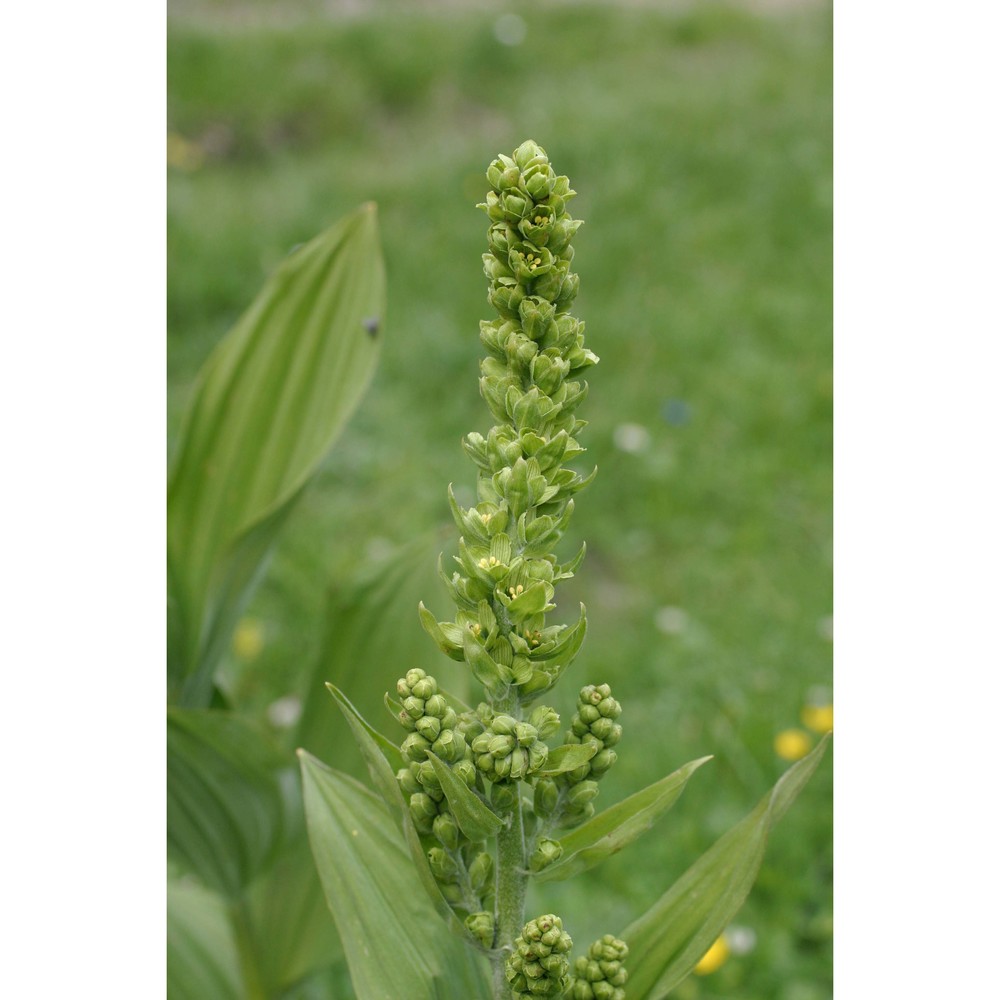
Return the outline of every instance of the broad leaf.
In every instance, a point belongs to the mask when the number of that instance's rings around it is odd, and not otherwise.
[[[191,1000],[210,997],[214,1000],[243,1000],[245,995],[242,987],[238,954],[226,906],[218,896],[198,885],[169,880],[167,893],[167,1000]]]
[[[666,777],[595,816],[584,824],[559,839],[564,851],[559,861],[542,870],[536,877],[540,881],[563,880],[589,869],[634,841],[677,801],[693,771],[712,758],[704,757],[687,764]]]
[[[443,762],[434,753],[428,752],[427,756],[431,763],[457,824],[465,835],[474,842],[485,840],[493,835],[504,826],[504,821],[499,817]]]
[[[366,205],[288,257],[202,369],[180,442],[168,490],[168,560],[172,621],[171,686],[185,705],[207,705],[213,668],[248,597],[280,526],[363,394],[376,363],[384,314],[385,284],[374,205]]]
[[[645,1000],[661,1000],[685,978],[728,924],[747,897],[761,865],[770,828],[785,812],[819,764],[828,742],[827,736],[809,755],[789,768],[753,811],[723,836],[641,917],[619,935],[630,947],[628,995]]]
[[[168,846],[173,857],[200,877],[204,883],[232,900],[270,862],[282,838],[283,804],[278,774],[289,762],[271,746],[265,734],[242,719],[221,711],[168,709],[167,726],[167,796]]]
[[[556,747],[550,751],[544,764],[538,772],[540,777],[552,776],[573,770],[588,762],[598,751],[600,747],[596,742],[588,742],[579,744],[566,744]]]
[[[374,795],[347,775],[331,770],[304,752],[300,752],[308,829],[313,853],[329,906],[341,936],[358,1000],[435,1000],[440,997],[469,998],[490,995],[482,961],[441,923],[419,887],[408,853],[390,814]]]

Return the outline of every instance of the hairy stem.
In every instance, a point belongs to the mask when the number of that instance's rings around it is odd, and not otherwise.
[[[513,950],[514,941],[520,933],[524,923],[524,911],[527,882],[523,822],[521,802],[519,795],[509,817],[510,823],[497,833],[497,861],[496,892],[498,923],[496,946],[500,953],[493,961],[493,1000],[510,1000],[510,990],[505,977],[505,961]]]

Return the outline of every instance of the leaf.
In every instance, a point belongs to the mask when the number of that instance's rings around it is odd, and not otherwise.
[[[570,665],[579,651],[586,635],[587,627],[586,609],[581,602],[580,609],[580,617],[575,624],[563,630],[552,647],[536,657],[529,652],[529,656],[536,665],[545,667],[549,664],[559,664],[563,670]]]
[[[430,761],[456,821],[462,832],[473,842],[483,841],[492,836],[504,826],[504,822],[443,762],[433,752],[428,752],[427,756]]]
[[[476,941],[454,913],[443,896],[430,868],[427,857],[392,769],[370,732],[371,728],[343,694],[333,685],[327,686],[348,723],[367,765],[375,786],[388,808],[402,817],[404,837],[420,882],[437,910],[455,931],[470,941]],[[304,752],[299,750],[300,759]]]
[[[553,776],[564,772],[573,770],[590,760],[597,753],[600,748],[596,741],[578,744],[565,744],[557,747],[550,751],[545,763],[537,774],[542,777]]]
[[[191,1000],[210,997],[214,1000],[243,1000],[244,996],[241,979],[238,954],[226,906],[218,896],[199,885],[170,878],[167,889],[167,1000]]]
[[[404,844],[390,816],[375,796],[348,776],[332,770],[300,750],[307,822],[313,853],[327,899],[342,940],[358,1000],[435,1000],[438,996],[479,997],[490,995],[481,960],[442,924],[421,892]]]
[[[469,629],[463,629],[463,646],[465,658],[469,665],[475,677],[489,690],[494,690],[504,683],[509,683],[511,676],[510,670],[495,661]]]
[[[686,764],[671,774],[595,816],[560,839],[563,853],[559,860],[544,869],[535,876],[539,881],[564,880],[590,868],[634,841],[651,827],[655,821],[677,801],[693,771],[712,758],[704,757]]]
[[[244,887],[271,861],[279,845],[283,827],[283,804],[278,772],[289,764],[270,744],[265,734],[242,719],[224,712],[170,708],[167,717],[167,797],[168,847],[172,855],[211,887],[232,900],[238,897]]]
[[[724,835],[641,917],[619,935],[628,943],[632,957],[629,963],[629,995],[652,1000],[660,1000],[685,978],[728,924],[747,897],[761,865],[770,828],[785,812],[817,767],[824,753],[829,737],[825,737],[809,755],[789,768],[753,811]]]
[[[171,684],[184,705],[207,705],[214,666],[262,568],[279,528],[359,401],[373,372],[381,341],[376,330],[384,315],[385,284],[374,205],[369,204],[348,216],[287,258],[203,367],[186,419],[168,489],[168,563],[172,621]]]

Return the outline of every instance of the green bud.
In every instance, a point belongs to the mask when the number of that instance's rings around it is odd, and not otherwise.
[[[398,770],[396,774],[397,780],[404,795],[409,796],[422,791],[422,787],[413,769],[419,765],[411,765],[408,767]]]
[[[557,783],[552,778],[540,778],[535,786],[534,799],[534,809],[537,815],[546,818],[552,814],[557,806],[559,793]]]
[[[547,162],[547,156],[544,149],[533,140],[526,140],[517,147],[513,154],[513,160],[517,167],[522,171],[535,160]]]
[[[432,743],[438,738],[441,730],[441,724],[439,719],[425,715],[424,717],[418,719],[415,725],[416,732]]]
[[[520,171],[515,161],[508,157],[501,154],[490,166],[487,171],[487,179],[494,191],[501,193],[506,190],[517,187],[520,179]]]
[[[555,997],[562,996],[570,984],[568,954],[572,946],[572,940],[562,929],[562,924],[558,917],[550,914],[528,922],[515,942],[512,954],[508,957],[505,967],[505,976],[515,997],[549,996]]]
[[[426,752],[431,746],[431,742],[418,733],[414,732],[409,735],[404,741],[400,748],[402,756],[406,759],[412,761],[422,761],[426,759]]]
[[[465,920],[465,925],[484,947],[488,949],[493,948],[494,934],[494,919],[493,914],[485,911],[481,911],[469,915]]]
[[[459,830],[451,813],[441,813],[433,820],[432,827],[434,836],[449,850],[456,850],[459,843]]]
[[[411,695],[405,698],[403,702],[403,709],[412,719],[416,720],[420,718],[424,715],[425,702],[423,700]]]
[[[446,700],[442,695],[435,693],[429,697],[424,701],[423,710],[425,715],[440,719],[444,717],[449,707]]]
[[[474,788],[476,783],[476,768],[474,763],[468,759],[463,759],[456,762],[453,767],[453,771],[466,785],[470,789]]]
[[[558,860],[563,855],[563,847],[559,841],[545,838],[540,839],[529,860],[529,867],[532,872],[538,872]]]
[[[431,749],[441,760],[447,763],[453,763],[463,758],[466,751],[466,744],[463,736],[455,729],[444,729],[433,743]]]
[[[624,1000],[626,994],[624,988],[628,975],[623,963],[628,954],[628,949],[624,942],[608,934],[590,946],[587,956],[578,957],[574,964],[574,976],[568,997],[572,1000]]]
[[[496,812],[501,813],[507,813],[513,808],[517,801],[518,793],[516,786],[508,784],[493,784],[490,791],[490,800]]]
[[[538,738],[544,740],[558,731],[560,724],[560,718],[553,708],[541,705],[533,709],[528,719],[536,729]]]
[[[409,800],[409,813],[417,829],[421,834],[428,835],[432,834],[432,826],[433,820],[438,814],[438,808],[436,802],[425,793],[412,794]]]
[[[602,776],[615,762],[617,758],[615,750],[605,749],[596,754],[589,762],[591,770],[591,774],[596,778]]]
[[[519,722],[514,725],[514,735],[519,745],[524,746],[530,746],[538,739],[538,731],[531,723]]]
[[[494,864],[492,856],[487,852],[480,852],[474,859],[469,867],[469,877],[473,888],[478,891],[492,881],[494,870]]]
[[[599,788],[595,781],[591,780],[584,780],[574,786],[568,795],[568,802],[575,808],[580,808],[591,802],[596,797],[599,792]]]

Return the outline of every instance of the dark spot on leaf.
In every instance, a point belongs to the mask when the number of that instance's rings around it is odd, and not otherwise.
[[[379,319],[376,317],[370,317],[363,320],[363,325],[367,333],[373,338],[377,335],[379,328]]]

